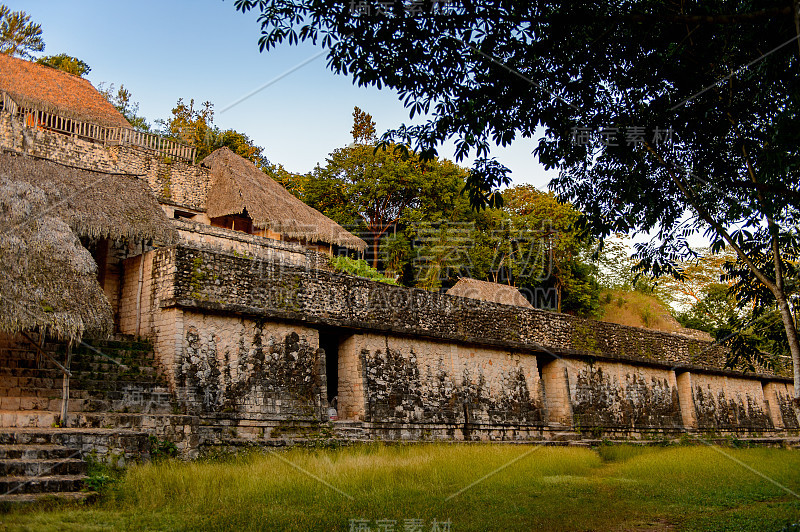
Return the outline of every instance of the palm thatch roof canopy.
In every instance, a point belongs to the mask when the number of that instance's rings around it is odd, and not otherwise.
[[[28,183],[42,190],[47,196],[47,204],[42,212],[60,218],[82,237],[141,240],[154,240],[163,244],[173,244],[177,239],[177,234],[146,183],[134,176],[104,173],[68,167],[51,161],[9,154],[0,154],[0,176],[14,182]]]
[[[112,127],[131,127],[122,114],[97,91],[88,80],[56,69],[29,61],[0,54],[0,89],[10,95],[18,105],[26,108],[35,107],[51,113],[66,117]]]
[[[519,290],[512,286],[468,278],[460,278],[456,284],[446,292],[450,295],[493,302],[501,304],[530,308],[534,308],[522,294]]]
[[[0,176],[0,284],[0,331],[12,334],[37,329],[60,339],[74,340],[86,333],[101,335],[111,332],[113,324],[111,307],[96,279],[96,264],[68,225],[58,218],[47,214],[40,215],[47,207],[49,197],[44,190],[25,182],[14,182]]]
[[[205,158],[202,163],[211,169],[211,185],[206,204],[207,213],[211,218],[246,213],[252,218],[254,226],[280,233],[290,238],[309,241],[318,241],[358,250],[365,250],[366,243],[323,214],[302,202],[250,162],[231,151],[226,146],[215,151]]]

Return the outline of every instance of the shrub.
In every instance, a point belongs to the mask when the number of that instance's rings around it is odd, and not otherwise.
[[[330,261],[331,266],[337,271],[364,278],[388,284],[398,285],[397,281],[393,278],[387,277],[371,266],[364,260],[360,259],[356,260],[346,256],[338,256],[332,258]]]

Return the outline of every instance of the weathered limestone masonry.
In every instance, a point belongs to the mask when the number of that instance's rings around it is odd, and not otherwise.
[[[339,412],[344,418],[366,420],[375,435],[388,439],[464,438],[520,439],[541,438],[546,425],[543,388],[535,356],[508,350],[405,337],[368,333],[352,335],[340,348],[338,364]]]
[[[167,200],[197,209],[204,207],[210,181],[208,169],[169,157],[144,148],[127,145],[104,145],[99,142],[72,137],[42,129],[25,128],[21,121],[6,113],[0,113],[0,145],[4,149],[47,159],[68,165],[99,171],[125,173],[138,175],[147,180],[151,188],[160,199]]]
[[[675,335],[576,318],[567,315],[496,304],[392,286],[318,270],[181,245],[152,252],[152,283],[145,291],[141,334],[153,334],[159,364],[188,412],[228,420],[232,426],[249,433],[269,435],[293,423],[315,424],[324,419],[328,400],[337,397],[339,418],[360,421],[371,438],[525,439],[546,437],[554,431],[575,430],[594,435],[639,436],[688,430],[758,433],[798,429],[797,414],[791,405],[792,384],[788,378],[767,374],[749,374],[723,369],[725,351],[708,342]]]
[[[333,271],[329,261],[329,255],[305,247],[299,244],[271,239],[236,231],[187,220],[174,220],[182,241],[197,246],[212,250],[243,255],[256,259],[290,264],[306,268]]]
[[[322,416],[325,372],[323,355],[318,348],[318,336],[315,330],[299,326],[195,313],[185,313],[183,321],[184,333],[184,353],[175,378],[183,400],[188,402],[191,414],[204,415],[231,412],[245,415],[251,420],[295,417],[317,419]]]
[[[329,272],[325,255],[301,247],[187,221],[174,220],[184,244],[150,252],[119,262],[130,250],[113,248],[98,250],[109,259],[102,274],[123,334],[152,338],[156,363],[181,411],[180,422],[154,417],[148,429],[172,438],[191,454],[196,448],[228,438],[261,438],[317,428],[335,399],[340,418],[362,424],[365,435],[375,438],[530,439],[550,437],[552,432],[574,430],[594,435],[639,436],[688,430],[757,433],[800,430],[790,379],[772,374],[748,374],[724,369],[725,350],[704,341],[687,337],[376,283]],[[5,113],[0,113],[0,145],[3,149],[94,170],[135,174],[146,180],[171,217],[186,214],[202,219],[211,176],[206,168],[134,146],[109,145],[28,127]]]

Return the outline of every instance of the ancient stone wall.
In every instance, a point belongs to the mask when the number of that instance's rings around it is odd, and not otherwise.
[[[505,350],[375,334],[357,334],[347,340],[339,351],[339,408],[345,418],[366,420],[374,423],[431,424],[444,424],[452,426],[479,425],[542,425],[545,420],[540,382],[535,356]],[[354,359],[356,363],[355,371],[348,366]]]
[[[25,127],[20,120],[13,118],[7,113],[0,113],[0,148],[47,159],[63,164],[98,171],[133,174],[146,180],[157,197],[197,209],[204,207],[210,183],[210,174],[207,168],[184,161],[175,159],[141,147],[126,145],[105,145],[101,142],[88,140],[38,128]]]
[[[768,381],[763,383],[763,391],[765,400],[769,407],[770,414],[773,424],[777,428],[783,428],[789,430],[796,430],[800,429],[800,421],[792,404],[793,396],[793,387],[790,383],[782,382]]]
[[[306,248],[299,244],[277,240],[187,220],[174,220],[182,241],[195,246],[201,246],[206,249],[244,256],[261,260],[284,263],[308,269],[317,269],[332,270],[326,254]]]
[[[726,354],[723,349],[708,342],[662,332],[589,320],[552,312],[515,307],[378,283],[350,276],[274,263],[189,247],[179,247],[175,252],[175,301],[177,305],[251,313],[258,315],[297,319],[307,322],[361,328],[483,345],[516,347],[565,355],[580,353],[629,361],[722,369]]]
[[[582,429],[676,429],[683,426],[675,372],[664,369],[630,365],[630,364],[576,360],[568,360],[567,369],[574,427]]]
[[[108,150],[118,158],[120,168],[125,172],[139,175],[146,179],[156,196],[161,200],[165,200],[194,209],[201,209],[205,207],[206,199],[210,186],[210,171],[205,167],[177,159],[136,146],[113,146]]]
[[[313,329],[226,316],[218,316],[187,312],[183,316],[182,356],[176,363],[176,383],[180,398],[189,408],[189,413],[197,415],[229,413],[250,419],[307,419],[320,420],[327,408],[324,353],[318,349],[318,333]]]
[[[767,431],[775,428],[765,405],[765,400],[761,383],[756,380],[739,379],[726,376],[697,374],[692,374],[692,393],[697,423],[697,428],[709,430],[736,430]]]
[[[721,368],[722,351],[709,343],[674,335],[578,319],[570,316],[400,288],[351,277],[189,247],[155,250],[151,311],[172,325],[151,328],[156,335],[169,338],[156,347],[177,388],[195,388],[186,398],[198,412],[229,411],[266,420],[280,416],[268,381],[237,389],[235,373],[226,378],[223,368],[238,367],[240,358],[256,368],[257,337],[273,346],[308,344],[301,349],[275,347],[278,358],[289,352],[302,352],[295,369],[316,385],[311,392],[320,399],[291,409],[298,420],[303,409],[323,418],[326,399],[324,357],[336,357],[339,414],[342,419],[364,421],[373,435],[388,438],[534,438],[560,427],[592,434],[635,435],[696,429],[709,432],[796,430],[797,416],[791,405],[792,386],[786,377],[746,374]],[[334,353],[317,352],[317,329],[332,329],[340,336]],[[262,367],[267,379],[286,370]],[[258,332],[259,328],[278,328],[280,332]],[[226,356],[219,356],[222,336],[225,346]],[[716,364],[698,365],[698,360],[712,360]]]

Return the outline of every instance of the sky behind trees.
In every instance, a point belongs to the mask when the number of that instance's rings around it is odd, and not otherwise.
[[[215,123],[223,129],[232,128],[247,134],[259,145],[263,146],[268,158],[294,172],[309,172],[331,152],[351,142],[352,108],[357,105],[374,116],[379,133],[409,121],[408,114],[392,91],[354,87],[348,77],[336,76],[326,69],[324,54],[229,109],[222,111],[229,105],[319,53],[321,49],[308,45],[280,48],[269,53],[259,53],[257,41],[260,31],[254,12],[244,16],[235,10],[232,0],[157,1],[145,0],[135,3],[88,0],[6,0],[9,9],[26,11],[34,22],[41,24],[46,47],[42,55],[69,54],[86,62],[92,69],[87,78],[96,86],[102,82],[126,85],[140,105],[139,114],[150,120],[168,117],[178,98],[211,101],[215,107]],[[512,170],[513,184],[532,184],[543,190],[555,172],[545,172],[531,153],[535,140],[515,143],[511,149],[498,149],[493,155]],[[449,144],[439,154],[452,159],[453,145]]]

